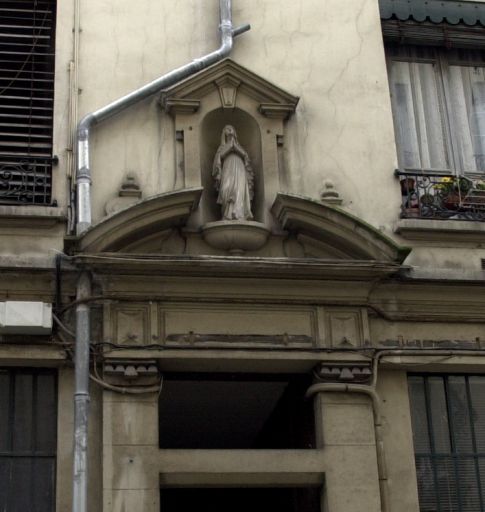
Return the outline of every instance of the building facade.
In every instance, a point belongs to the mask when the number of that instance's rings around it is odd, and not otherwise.
[[[349,512],[484,511],[485,499],[485,2],[398,0],[219,0],[142,0],[11,0],[1,2],[0,59],[0,505],[1,511],[104,511],[261,510]]]

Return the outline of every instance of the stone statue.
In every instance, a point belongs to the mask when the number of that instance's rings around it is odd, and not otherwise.
[[[253,197],[254,189],[254,176],[249,157],[247,153],[238,142],[236,132],[233,126],[228,125],[223,128],[221,139],[221,143],[216,153],[214,160],[212,173],[218,193],[218,197],[217,202],[222,206],[222,220],[250,220],[254,218],[251,211],[251,201]]]

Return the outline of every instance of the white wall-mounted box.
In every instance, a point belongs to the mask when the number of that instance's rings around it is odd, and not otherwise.
[[[6,301],[0,303],[0,334],[24,334],[29,335],[44,334],[50,334],[52,330],[52,305],[49,303],[25,301]]]

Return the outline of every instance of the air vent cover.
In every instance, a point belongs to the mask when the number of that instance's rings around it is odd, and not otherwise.
[[[18,301],[7,301],[5,302],[0,302],[0,334],[19,334],[32,335],[49,334],[52,329],[52,308],[51,304],[40,302]]]

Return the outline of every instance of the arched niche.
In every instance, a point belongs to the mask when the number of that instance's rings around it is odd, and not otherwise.
[[[203,187],[204,193],[200,208],[190,218],[187,225],[188,230],[199,230],[205,223],[220,220],[220,213],[211,173],[214,156],[220,143],[222,129],[227,124],[234,125],[239,141],[252,159],[256,175],[255,194],[253,213],[256,221],[264,224],[268,229],[272,228],[273,220],[270,209],[280,188],[280,177],[284,174],[283,165],[284,123],[296,109],[298,99],[227,58],[162,92],[161,105],[175,120],[176,189]]]
[[[214,157],[221,142],[222,129],[227,125],[232,125],[236,130],[239,142],[249,154],[254,171],[254,198],[252,204],[254,219],[260,222],[264,221],[263,209],[264,205],[264,186],[261,147],[261,132],[257,122],[251,115],[239,108],[225,109],[221,107],[206,114],[202,120],[200,134],[201,178],[204,191],[202,197],[200,208],[202,209],[202,219],[204,223],[218,220],[222,217],[220,207],[217,203],[217,194],[212,173]]]

